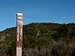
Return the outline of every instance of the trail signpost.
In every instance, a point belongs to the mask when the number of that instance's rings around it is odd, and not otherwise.
[[[17,29],[16,42],[16,56],[22,56],[22,36],[23,38],[22,34],[23,36],[22,30],[23,32],[23,23],[22,19],[23,17],[23,13],[19,12],[20,13],[16,13],[17,25]]]

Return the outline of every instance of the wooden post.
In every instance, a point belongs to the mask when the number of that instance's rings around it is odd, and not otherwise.
[[[23,36],[22,30],[23,32],[23,22],[22,21],[23,13],[18,13],[16,14],[17,24],[17,32],[16,36],[17,34],[16,39],[16,56],[22,56],[22,36],[23,38],[22,34]]]

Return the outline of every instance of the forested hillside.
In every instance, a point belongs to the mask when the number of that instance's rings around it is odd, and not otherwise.
[[[23,28],[23,56],[75,56],[75,24],[73,23],[65,24],[51,23],[30,23],[32,24],[24,25]],[[0,32],[0,56],[15,56],[16,48],[16,27],[11,27],[13,28],[8,28],[3,31]]]

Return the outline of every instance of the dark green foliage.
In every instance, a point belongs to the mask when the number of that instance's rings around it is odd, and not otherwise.
[[[75,43],[74,45],[75,41],[75,25],[74,23],[64,24],[50,23],[31,23],[33,24],[24,25],[23,28],[23,56],[75,56]],[[14,28],[9,28],[1,32],[0,33],[0,56],[15,56],[16,50],[16,27],[12,27]]]

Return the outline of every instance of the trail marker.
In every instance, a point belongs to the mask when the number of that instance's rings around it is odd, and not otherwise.
[[[21,12],[17,13],[16,13],[17,25],[17,30],[16,43],[16,56],[22,56],[22,36],[23,38],[22,34],[23,36],[22,30],[23,32],[23,23],[22,19],[23,17],[23,13],[19,13]]]

